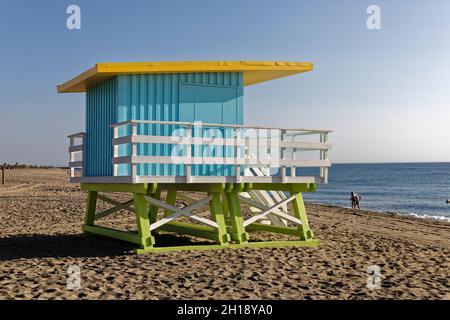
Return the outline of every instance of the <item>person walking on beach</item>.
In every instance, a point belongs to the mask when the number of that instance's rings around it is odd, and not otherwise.
[[[352,209],[355,209],[355,200],[354,193],[352,190],[350,198],[351,202],[351,205]]]
[[[355,192],[352,191],[351,193],[351,197],[350,197],[352,209],[360,209],[360,204],[361,196],[360,196]]]
[[[361,196],[356,193],[354,193],[355,199],[355,207],[360,210],[361,208],[360,209],[360,204]]]

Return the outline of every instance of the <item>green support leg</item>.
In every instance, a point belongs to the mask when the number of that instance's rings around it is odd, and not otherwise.
[[[156,206],[152,205],[149,207],[149,211],[150,223],[153,223],[157,221],[157,217],[159,208]],[[161,196],[161,192],[162,191],[158,190],[156,192],[150,195],[151,197],[155,199],[160,200]]]
[[[316,246],[317,242],[309,225],[301,192],[312,192],[316,189],[314,184],[194,184],[169,184],[165,185],[147,184],[82,184],[82,189],[88,191],[85,218],[83,230],[88,233],[97,234],[137,244],[141,247],[136,249],[136,253],[182,250],[214,249],[229,248],[258,247],[297,246]],[[155,241],[150,230],[150,225],[157,221],[158,207],[153,205],[149,207],[145,195],[161,200],[161,190],[168,190],[166,202],[172,205],[176,204],[177,191],[184,190],[202,192],[207,192],[211,197],[209,207],[212,218],[217,224],[218,228],[174,221],[167,223],[156,230],[186,234],[213,240],[216,244],[163,247],[155,247]],[[292,203],[294,214],[302,223],[301,227],[285,227],[261,224],[256,222],[244,228],[244,219],[241,210],[238,192],[250,192],[252,190],[276,190],[289,191],[295,197]],[[97,192],[121,192],[133,194],[134,210],[136,215],[138,232],[123,231],[95,225],[96,205],[99,197]],[[261,241],[250,242],[248,234],[249,231],[263,231],[289,235],[298,236],[299,240]],[[171,214],[171,210],[166,210],[165,215]]]
[[[177,191],[175,190],[168,190],[167,192],[166,203],[170,205],[175,206],[176,204]],[[164,212],[164,216],[167,216],[171,214],[173,212],[170,210],[165,210]]]
[[[138,230],[138,235],[141,241],[141,248],[146,249],[152,247],[154,243],[154,239],[151,234],[150,229],[150,221],[147,208],[147,202],[145,199],[145,194],[141,193],[133,193],[134,201],[134,206],[136,215]]]
[[[248,242],[249,237],[243,225],[244,220],[240,208],[240,203],[239,198],[237,192],[227,192],[226,195],[228,206],[230,213],[231,231],[230,235],[232,240],[239,244],[244,244]]]
[[[85,217],[85,225],[90,226],[94,225],[94,223],[96,211],[97,198],[98,192],[96,191],[88,191],[87,199],[87,203]]]
[[[211,193],[212,198],[210,202],[210,211],[213,219],[218,225],[218,243],[221,244],[228,244],[228,243],[230,239],[227,230],[224,215],[222,209],[222,204],[220,196],[220,193]]]
[[[303,198],[301,193],[297,193],[295,198],[292,203],[293,203],[294,216],[302,221],[302,225],[299,225],[300,237],[301,240],[309,240],[313,239],[314,236],[312,231],[309,226],[309,223],[307,217],[306,210],[304,204]]]
[[[222,194],[222,211],[226,221],[228,220],[229,222],[230,216],[229,209],[227,199],[225,194]]]

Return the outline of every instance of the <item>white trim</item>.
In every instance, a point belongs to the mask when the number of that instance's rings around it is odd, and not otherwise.
[[[212,164],[221,165],[233,165],[256,166],[266,166],[270,164],[270,162],[267,158],[262,160],[249,157],[244,158],[224,157],[200,157],[202,156],[188,158],[184,156],[121,156],[113,159],[113,164],[177,164],[181,165],[186,164],[214,165]],[[307,160],[295,159],[297,160],[280,159],[280,166],[285,167],[285,166],[306,167],[328,167],[332,165],[329,160]]]
[[[85,136],[85,133],[83,132],[79,132],[66,136],[69,138],[80,138]]]
[[[80,145],[70,146],[68,150],[69,150],[69,153],[80,152],[84,151],[83,150],[83,146],[82,144]]]
[[[80,183],[132,183],[132,178],[129,176],[85,176],[80,178]]]
[[[83,166],[83,161],[72,161],[70,162],[69,163],[69,167],[72,168],[82,168]]]
[[[131,176],[91,176],[85,177],[72,177],[69,182],[76,183],[237,183],[236,177],[232,176],[192,176],[189,182],[186,176],[136,176],[134,182]],[[266,176],[262,177],[254,176],[240,176],[240,182],[245,183],[282,183],[280,176]],[[302,176],[298,177],[286,177],[285,183],[312,183],[316,184],[323,183],[323,178],[312,176]]]
[[[306,151],[307,150],[327,150],[331,149],[331,143],[314,142],[310,142],[290,141],[282,140],[279,142],[281,148],[293,148],[302,150]]]
[[[235,125],[228,124],[206,123],[201,122],[201,127],[212,127],[235,128],[240,128],[261,129],[278,130],[297,131],[301,131],[305,134],[317,134],[323,132],[334,132],[329,129],[318,129],[296,128],[283,128],[264,126]],[[111,125],[111,127],[119,127],[131,124],[157,124],[166,125],[189,126],[198,127],[200,123],[198,122],[184,122],[164,121],[142,120],[130,120],[117,123]]]

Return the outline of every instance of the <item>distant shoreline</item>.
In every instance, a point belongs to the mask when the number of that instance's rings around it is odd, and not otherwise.
[[[399,216],[414,219],[445,222],[450,224],[450,218],[442,215],[422,214],[411,212],[403,212],[385,211],[374,209],[369,209],[363,208],[357,211],[363,213],[375,213],[393,216]],[[17,170],[32,169],[55,169],[68,170],[69,167],[62,166],[41,166],[27,165],[19,164],[18,166],[10,165],[6,168]],[[310,200],[305,200],[305,203],[325,206],[333,208],[340,208],[344,209],[351,210],[351,207]],[[446,162],[409,162],[412,163],[448,163]],[[337,163],[340,165],[350,164],[353,165],[358,163]],[[382,163],[375,163],[378,164],[384,164]],[[365,164],[367,163],[359,163],[361,164]],[[450,209],[450,203],[449,206]]]
[[[355,212],[364,214],[365,213],[371,213],[382,214],[390,216],[397,216],[419,220],[436,221],[441,222],[450,223],[450,217],[431,215],[413,213],[399,212],[383,211],[372,209],[367,209],[363,208],[355,211]],[[332,204],[313,201],[306,201],[305,199],[305,204],[308,204],[324,206],[332,208],[339,208],[349,210],[353,210],[349,207]]]
[[[379,164],[432,164],[445,164],[450,163],[450,161],[400,161],[398,162],[332,162],[332,165],[355,165],[362,164],[360,165]],[[51,168],[65,168],[69,166],[65,165],[56,165],[40,164],[42,165],[36,164],[19,164],[19,166],[25,166],[33,168],[46,167]],[[15,165],[9,164],[7,165],[11,166]]]
[[[38,165],[34,165],[20,164],[16,165],[6,164],[5,166],[4,164],[5,169],[23,170],[24,169],[68,169],[71,167],[67,166],[56,166]],[[0,164],[0,168],[4,165]]]

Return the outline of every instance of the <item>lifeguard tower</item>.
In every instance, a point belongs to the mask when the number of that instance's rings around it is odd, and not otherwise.
[[[59,93],[86,92],[86,112],[85,131],[70,135],[70,182],[81,183],[81,189],[88,192],[84,232],[115,238],[140,245],[136,252],[245,247],[283,246],[313,246],[317,244],[309,225],[301,192],[314,192],[318,184],[327,183],[329,163],[328,151],[331,147],[327,137],[331,130],[250,126],[244,124],[243,87],[312,70],[312,64],[303,62],[245,61],[199,61],[185,62],[100,63],[57,88]],[[153,235],[160,232],[171,232],[210,240],[212,244],[167,247],[159,246]],[[126,210],[135,213],[137,224],[136,232],[101,226],[101,219],[120,210]],[[278,233],[291,236],[293,240],[253,241],[250,235],[253,231]],[[130,193],[133,199],[123,202],[111,198],[108,193]],[[96,210],[98,199],[113,206],[101,212]],[[203,199],[193,198],[186,195],[185,191],[206,193]],[[305,167],[317,168],[316,173],[308,175],[302,174]],[[284,113],[282,105],[277,105],[281,118],[290,116]],[[176,205],[179,197],[188,202],[184,207]],[[199,210],[206,207],[206,213],[200,214]],[[292,210],[288,210],[288,203],[292,203]]]

